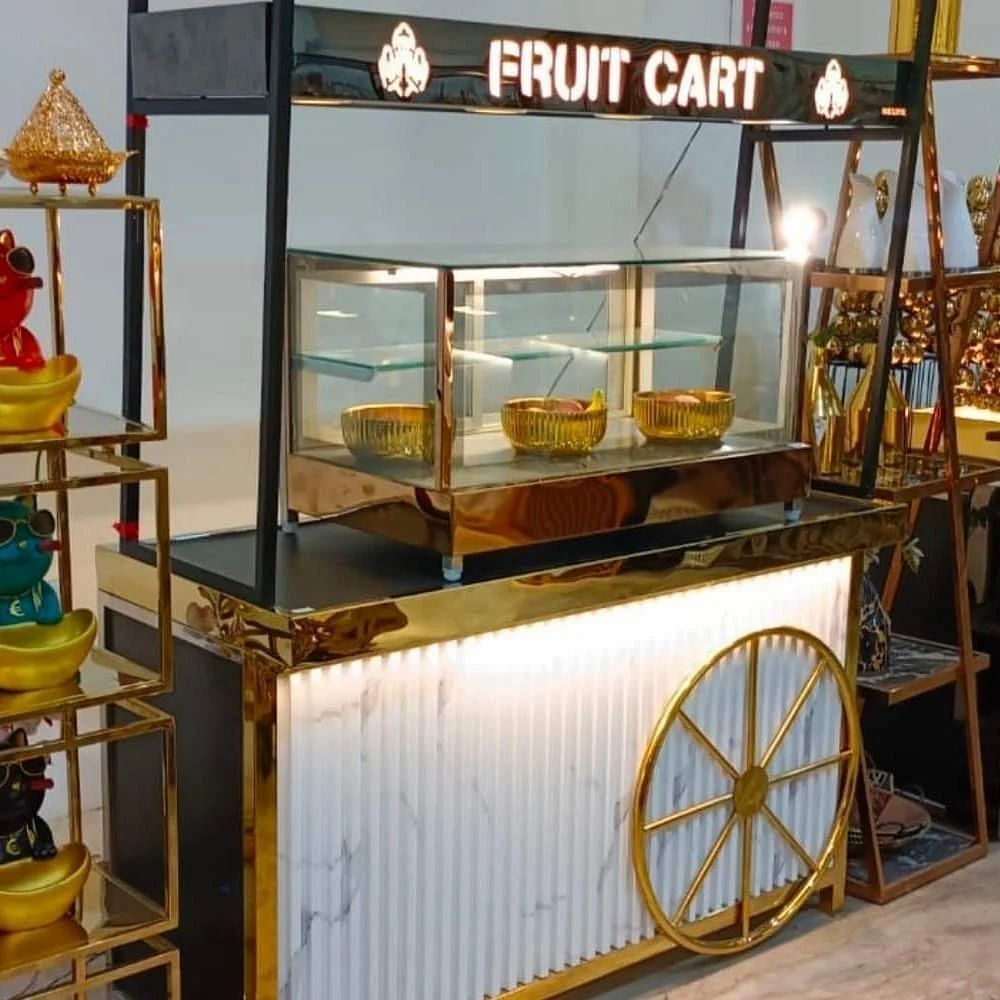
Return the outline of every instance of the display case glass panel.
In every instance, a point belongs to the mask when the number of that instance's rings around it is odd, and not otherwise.
[[[535,252],[400,251],[384,256],[303,251],[289,253],[291,452],[421,488],[484,488],[705,459],[724,452],[764,450],[797,439],[797,377],[801,348],[802,267],[777,254],[718,250],[636,251],[620,254],[574,252],[541,259]],[[727,412],[722,398],[717,436],[696,421],[693,429],[655,413],[657,441],[643,432],[643,394],[656,392],[682,407],[698,403],[698,392],[734,395]]]

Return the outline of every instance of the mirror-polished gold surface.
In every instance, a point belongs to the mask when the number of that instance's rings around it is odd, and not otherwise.
[[[363,654],[383,654],[605,606],[612,603],[649,597],[893,544],[906,537],[906,508],[844,499],[826,500],[820,514],[808,502],[798,523],[771,523],[720,537],[709,543],[681,544],[615,558],[483,581],[474,586],[442,587],[437,580],[424,592],[339,605],[332,587],[330,600],[307,611],[256,607],[176,574],[171,578],[177,622],[195,635],[228,651],[250,649],[264,652],[287,670],[350,659]],[[155,569],[106,546],[96,550],[100,591],[154,613],[158,607]]]
[[[651,442],[628,452],[626,464],[619,463],[616,452],[594,451],[584,458],[564,457],[558,460],[567,464],[563,478],[546,478],[536,473],[538,461],[550,468],[551,459],[524,454],[510,469],[523,479],[503,485],[486,485],[438,492],[430,475],[419,482],[397,472],[398,479],[340,467],[310,455],[290,455],[287,469],[290,507],[306,515],[332,515],[346,525],[447,555],[472,555],[649,524],[670,523],[748,507],[803,499],[809,492],[811,452],[807,445],[786,445],[756,438],[731,436],[724,442]],[[570,467],[585,460],[586,469]]]
[[[789,922],[818,886],[844,841],[861,751],[860,725],[850,678],[831,650],[815,637],[792,627],[752,633],[724,650],[687,680],[670,702],[653,731],[641,763],[635,787],[631,821],[632,855],[640,891],[658,929],[683,948],[706,955],[725,955],[739,952],[765,941]],[[732,785],[732,792],[660,817],[646,818],[657,763],[666,742],[676,729],[684,729]],[[682,822],[721,808],[729,814],[675,911],[668,915],[654,885],[648,865],[651,841]],[[840,775],[838,799],[826,843],[818,855],[814,857],[766,802],[771,786],[832,768]],[[743,763],[731,761],[684,709],[701,684],[723,663],[734,664],[740,656],[745,660],[745,703],[743,707]],[[842,708],[841,752],[787,772],[771,773],[771,763],[823,678],[832,678]],[[762,657],[791,641],[810,656],[815,665],[763,750],[761,745],[758,714],[759,666]],[[688,919],[691,907],[717,865],[725,847],[737,829],[741,840],[740,890],[737,904],[738,918],[726,932],[707,937]],[[752,888],[756,838],[763,823],[769,824],[798,858],[806,873],[784,885],[774,912],[756,924]]]
[[[60,686],[71,679],[91,650],[97,634],[97,623],[94,615],[90,610],[78,609],[65,615],[59,623],[54,625],[26,624],[0,628],[0,690],[13,691],[32,691]]]

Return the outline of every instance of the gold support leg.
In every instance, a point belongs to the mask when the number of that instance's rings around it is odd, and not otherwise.
[[[885,881],[880,849],[878,844],[875,818],[871,798],[872,787],[866,758],[862,756],[857,782],[856,800],[859,816],[866,867],[868,874],[868,886],[876,894],[876,898],[881,898],[885,890]],[[859,698],[859,716],[863,711],[863,700]]]
[[[159,204],[155,203],[149,208],[147,220],[149,311],[151,350],[152,403],[154,428],[160,436],[165,436],[167,416],[165,352],[162,263],[163,251],[163,236]]]
[[[436,295],[436,345],[437,351],[434,467],[435,485],[438,490],[447,490],[452,484],[452,466],[455,424],[454,401],[453,342],[454,334],[454,273],[448,270],[442,270],[438,273]]]
[[[278,1000],[277,804],[277,675],[272,665],[258,653],[247,652],[243,662],[244,713],[243,742],[244,784],[243,793],[244,832],[244,980],[247,996],[253,1000]]]
[[[53,485],[56,496],[56,536],[60,546],[57,561],[61,607],[64,613],[73,610],[72,561],[69,502],[69,492],[62,487],[67,477],[66,452],[60,447],[54,447],[46,452],[48,476]]]
[[[966,538],[963,511],[963,495],[960,483],[960,457],[955,413],[951,331],[945,323],[947,298],[935,120],[932,83],[928,82],[927,108],[923,134],[923,150],[931,267],[935,278],[934,290],[938,321],[936,325],[939,366],[940,403],[947,458],[949,517],[953,555],[952,568],[960,659],[958,676],[959,694],[965,710],[966,744],[974,817],[973,828],[976,842],[985,848],[987,837],[987,822],[980,738],[976,677],[972,667],[972,633],[967,570]]]
[[[168,1000],[181,1000],[181,978],[180,957],[178,952],[175,950],[170,959],[168,967],[168,973],[167,994]]]
[[[49,206],[45,210],[47,246],[48,251],[51,316],[53,335],[53,352],[58,355],[65,354],[65,323],[59,213],[57,208]]]
[[[176,755],[176,730],[172,719],[169,728],[161,733],[163,760],[162,769],[163,795],[165,874],[164,905],[168,919],[176,924],[179,920],[179,831],[178,808],[178,777]]]
[[[854,140],[850,143],[846,156],[831,239],[827,259],[827,266],[834,266],[845,227],[851,200],[851,179],[860,167],[862,152],[862,142]],[[832,313],[834,293],[832,289],[824,289],[821,295],[817,322],[819,326],[826,326],[830,321]]]
[[[170,548],[169,495],[169,474],[167,468],[162,467],[155,470],[154,479],[155,503],[157,595],[158,607],[158,629],[160,648],[160,667],[163,682],[167,691],[173,691],[173,671],[172,594]]]
[[[768,211],[773,244],[776,249],[780,249],[782,245],[782,236],[781,229],[783,210],[775,148],[772,142],[762,142],[759,147],[764,188]]]
[[[882,602],[886,612],[890,615],[897,595],[902,576],[903,562],[903,549],[905,545],[913,536],[921,507],[921,499],[917,498],[909,504],[907,519],[907,530],[905,542],[895,545],[883,589]]]
[[[856,554],[852,559],[851,579],[848,606],[848,626],[844,665],[852,686],[856,686],[860,639],[861,592],[864,569],[864,554]],[[848,845],[846,834],[837,849],[832,869],[832,879],[830,885],[820,891],[819,904],[822,910],[830,915],[839,912],[845,904],[848,868]],[[864,766],[864,753],[862,747],[861,762],[857,782],[861,782],[861,770]]]

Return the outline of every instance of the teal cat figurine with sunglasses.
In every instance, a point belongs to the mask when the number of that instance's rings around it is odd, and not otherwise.
[[[59,543],[53,539],[55,524],[52,514],[20,500],[2,500],[0,504],[0,626],[19,625],[34,623],[49,625],[59,623],[63,617],[59,599],[55,591],[44,579],[52,564],[54,552],[59,549]]]

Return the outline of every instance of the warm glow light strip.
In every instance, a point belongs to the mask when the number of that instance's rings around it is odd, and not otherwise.
[[[821,639],[844,658],[851,560],[842,558],[385,656],[375,656],[285,676],[279,682],[280,995],[288,1000],[344,996],[356,1000],[479,1000],[654,934],[636,886],[629,847],[629,810],[638,764],[656,719],[684,680],[740,636],[768,627],[797,626]],[[727,817],[724,805],[656,831],[649,868],[657,893],[669,911],[676,909]],[[647,821],[731,792],[718,768],[681,732],[669,735],[655,773]],[[737,766],[741,761],[745,669],[733,656],[710,673],[685,704],[694,722]],[[767,804],[808,851],[817,852],[828,833],[837,795],[836,770],[812,770],[770,789]],[[839,751],[839,700],[826,680],[820,684],[775,755],[774,768],[791,772]],[[813,662],[791,641],[760,657],[758,744],[765,747],[811,672]],[[752,894],[767,892],[803,871],[802,864],[773,828],[760,830],[753,861]],[[730,906],[739,891],[740,839],[732,836],[690,906],[692,918]]]

